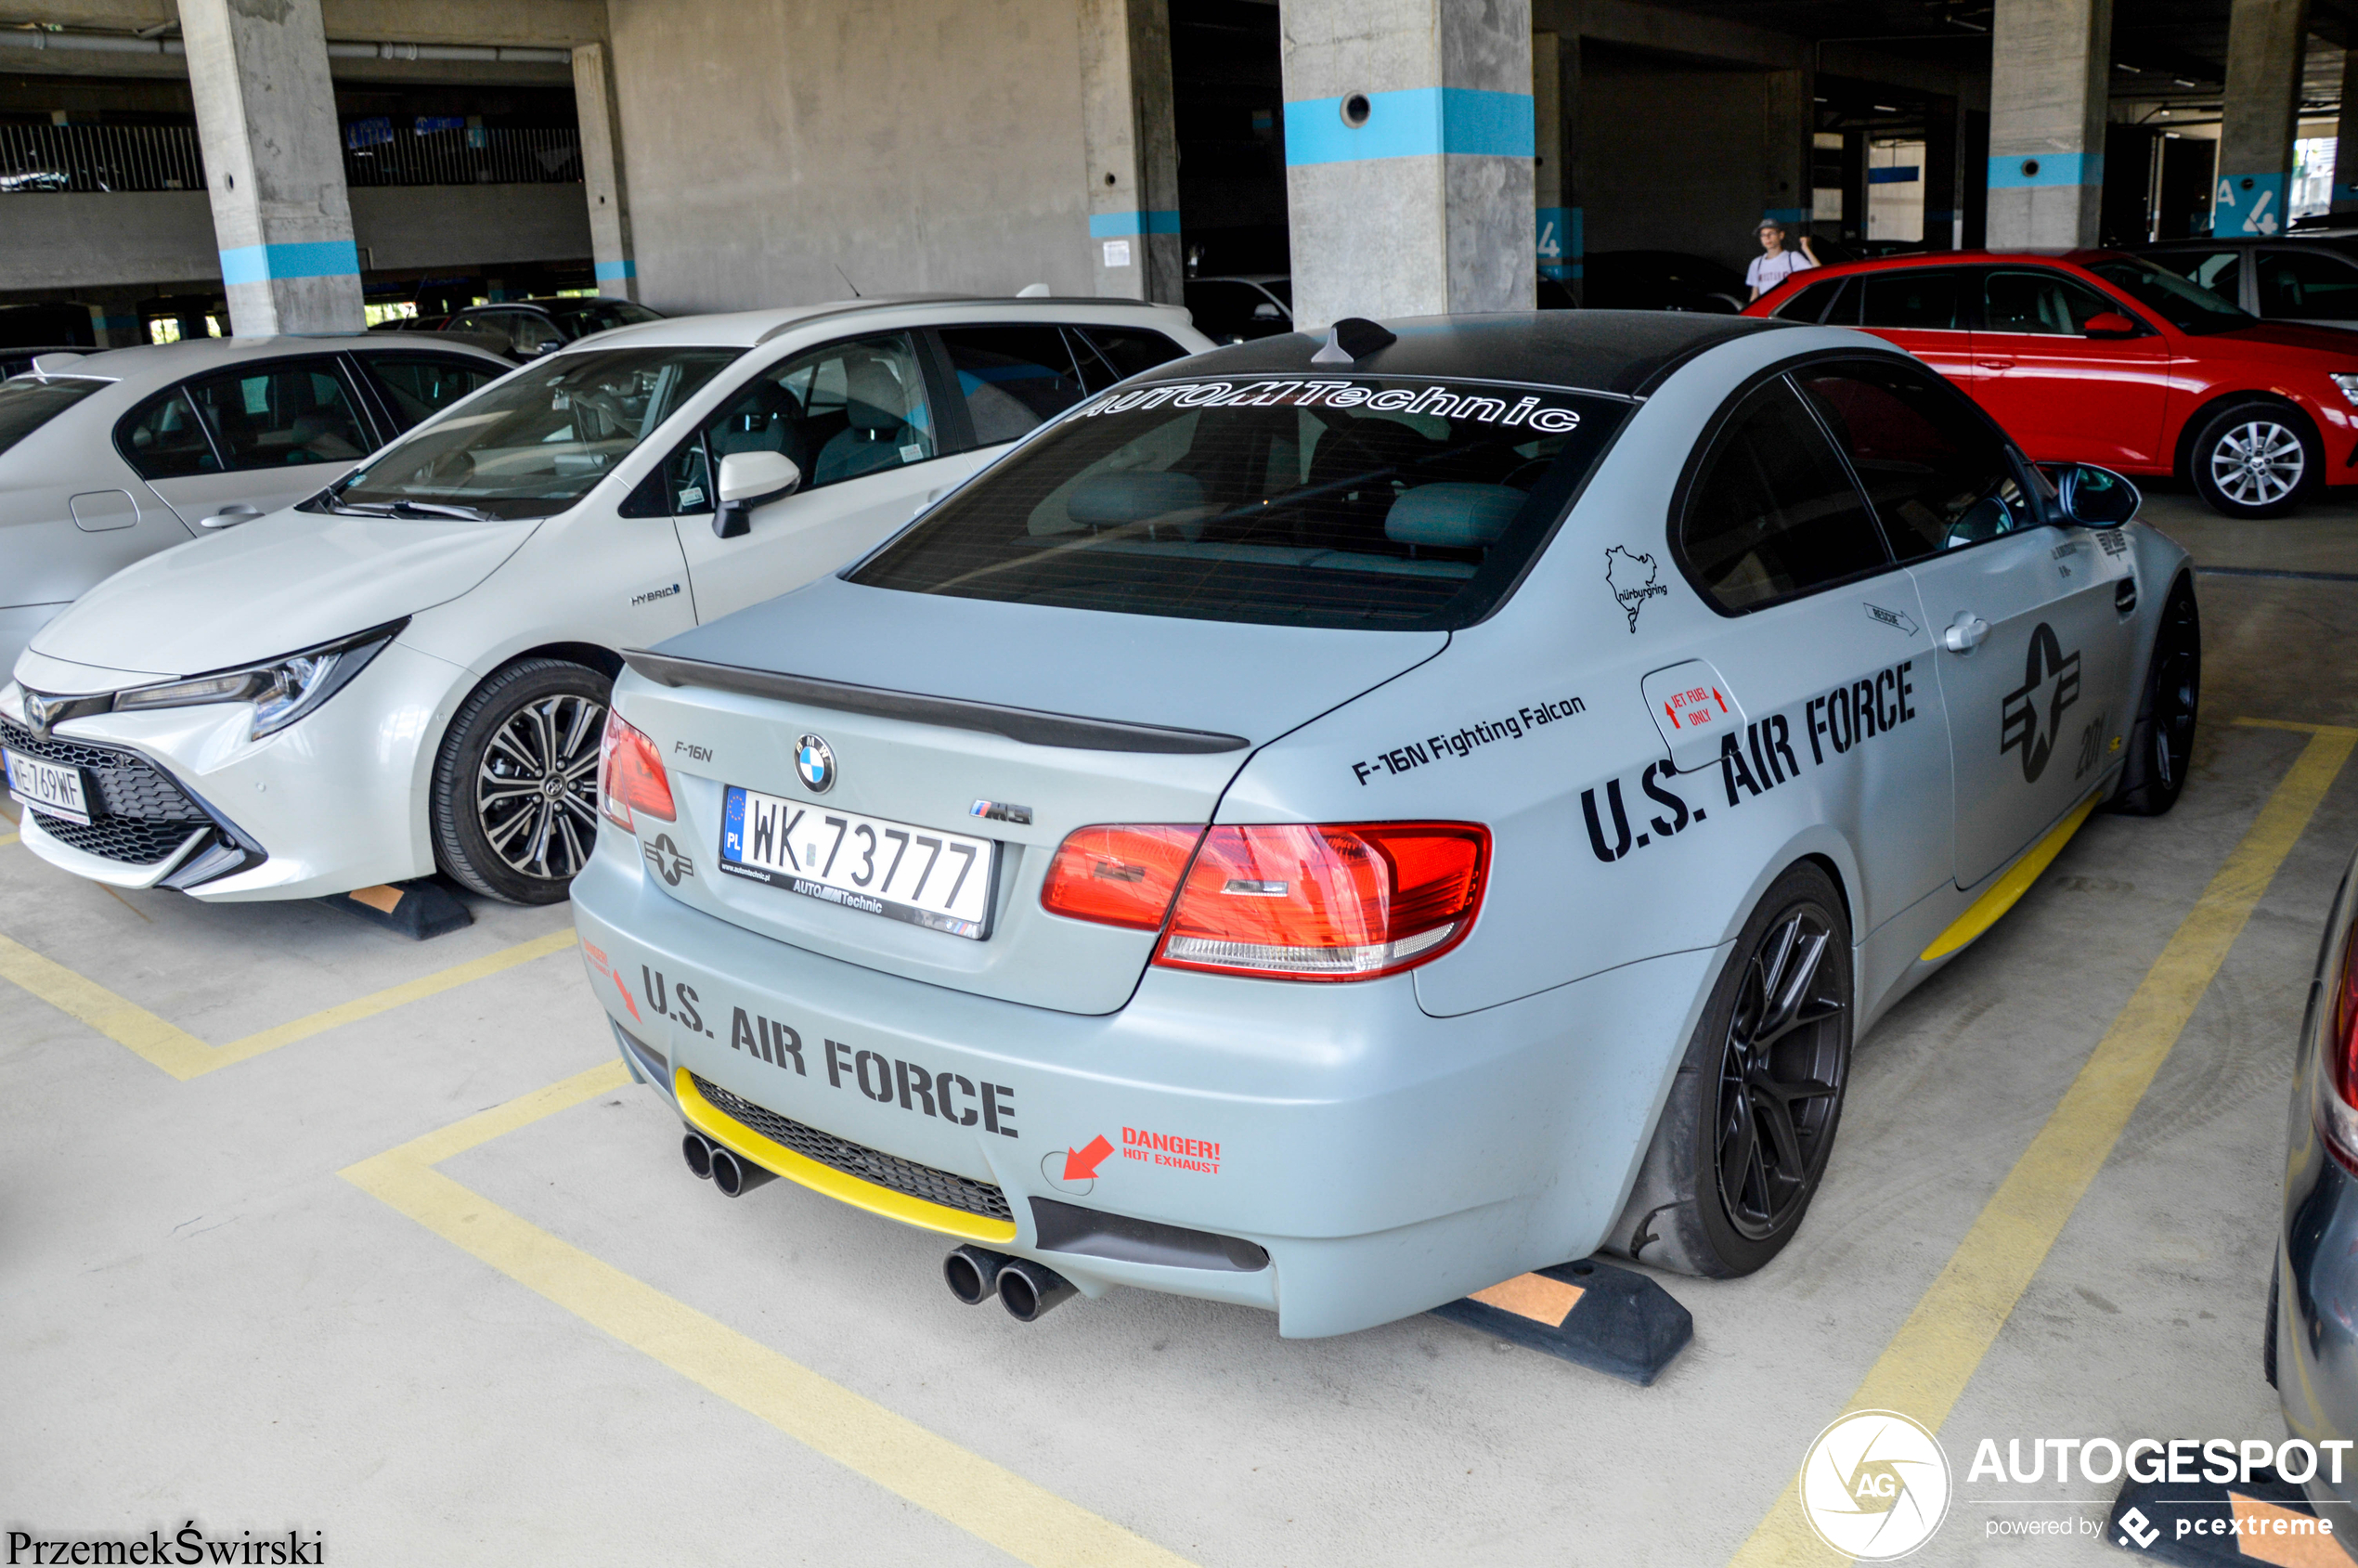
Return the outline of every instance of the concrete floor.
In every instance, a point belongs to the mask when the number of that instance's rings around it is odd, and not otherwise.
[[[784,1357],[874,1402],[859,1419],[923,1458],[927,1432],[1199,1564],[1722,1563],[1739,1549],[1918,1301],[2305,742],[2235,716],[2358,726],[2358,584],[2292,577],[2201,577],[2209,666],[2196,778],[2169,818],[2095,817],[2013,914],[1863,1041],[1834,1165],[1801,1238],[1762,1275],[1739,1282],[1666,1281],[1696,1317],[1695,1344],[1644,1391],[1426,1317],[1333,1341],[1281,1342],[1266,1315],[1125,1290],[1031,1327],[955,1304],[938,1282],[941,1243],[780,1182],[731,1205],[680,1169],[676,1121],[641,1089],[601,1093],[447,1159],[440,1173],[614,1271],[602,1289],[659,1292],[743,1338],[702,1387],[338,1176],[348,1166],[611,1060],[611,1042],[571,952],[539,958],[182,1082],[14,985],[0,994],[0,1528],[58,1537],[296,1531],[339,1564],[747,1562],[946,1565],[1085,1560],[1063,1538],[997,1548],[746,1413],[732,1382]],[[1973,1485],[1965,1468],[1982,1437],[2281,1435],[2257,1353],[2278,1201],[2289,1056],[2322,916],[2358,825],[2358,766],[2340,776],[2266,894],[2116,1148],[1941,1430],[1960,1499],[1922,1563],[2096,1557],[2097,1540],[1987,1543],[1991,1518],[2099,1515],[2113,1488]],[[414,946],[319,905],[207,908],[173,894],[114,895],[0,847],[0,932],[214,1045],[565,928],[565,912],[481,908],[472,930]],[[2281,525],[2224,526],[2181,495],[2156,494],[2148,512],[2216,568],[2358,573],[2358,505],[2332,502]]]

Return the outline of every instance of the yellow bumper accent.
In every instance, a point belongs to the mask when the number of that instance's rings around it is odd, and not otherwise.
[[[2010,910],[2031,887],[2086,820],[2099,800],[2092,794],[2000,877],[1922,953],[1922,961],[1929,962],[1945,957],[1970,944]]]
[[[675,1095],[685,1117],[699,1132],[741,1158],[827,1196],[897,1221],[970,1241],[1009,1243],[1017,1236],[1016,1224],[978,1215],[906,1195],[851,1175],[814,1160],[768,1138],[721,1111],[700,1094],[687,1069],[674,1069]]]

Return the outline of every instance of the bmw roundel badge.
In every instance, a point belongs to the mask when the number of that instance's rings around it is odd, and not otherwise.
[[[836,775],[836,765],[832,750],[823,739],[814,734],[803,734],[799,740],[796,761],[797,773],[807,787],[814,793],[824,793],[833,785]]]

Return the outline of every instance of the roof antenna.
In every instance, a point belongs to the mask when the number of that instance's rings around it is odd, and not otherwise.
[[[856,299],[864,298],[848,275],[841,267],[839,264],[830,263],[850,291],[852,295]]]
[[[1373,320],[1356,317],[1339,319],[1331,326],[1328,342],[1312,357],[1312,363],[1325,365],[1352,363],[1396,342],[1397,335]]]

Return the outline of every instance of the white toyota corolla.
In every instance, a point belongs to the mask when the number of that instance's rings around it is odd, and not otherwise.
[[[1178,309],[1117,301],[1030,298],[864,302],[664,321],[609,332],[537,362],[446,411],[301,505],[144,560],[104,582],[38,632],[0,696],[0,746],[28,849],[62,868],[122,888],[165,886],[222,901],[314,897],[443,871],[480,893],[523,903],[562,900],[595,838],[598,743],[619,648],[647,645],[797,586],[862,553],[1039,422],[1130,374],[1210,346]]]

